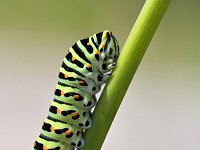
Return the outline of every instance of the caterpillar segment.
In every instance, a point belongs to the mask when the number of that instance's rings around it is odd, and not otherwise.
[[[92,124],[91,115],[91,109],[96,106],[97,101],[95,97],[95,94],[100,91],[100,86],[105,83],[110,76],[119,56],[119,47],[116,39],[110,31],[105,31],[92,35],[94,36],[77,41],[68,51],[62,63],[58,77],[58,82],[56,86],[54,94],[54,98],[50,106],[48,115],[43,124],[41,133],[36,140],[34,144],[34,150],[73,150],[81,147],[84,145],[84,141],[82,135]]]
[[[50,138],[40,135],[41,136],[37,137],[36,142],[34,144],[34,149],[43,150],[73,150],[73,148],[67,144],[65,143],[61,143],[56,140],[48,139]]]
[[[54,99],[64,103],[73,105],[83,109],[89,110],[95,106],[96,104],[96,99],[94,95],[95,94],[87,93],[89,92],[84,92],[81,90],[77,88],[68,86],[63,86],[59,84],[57,84],[56,87],[54,97]]]
[[[100,86],[96,84],[94,80],[84,77],[79,75],[74,72],[69,72],[64,69],[66,68],[61,67],[60,69],[59,78],[59,82],[65,84],[72,85],[70,86],[76,87],[83,91],[85,91],[89,93],[94,94],[98,93],[100,90]]]

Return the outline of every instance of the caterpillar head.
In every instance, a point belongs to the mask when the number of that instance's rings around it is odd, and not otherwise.
[[[115,66],[120,53],[119,52],[119,48],[118,43],[115,37],[113,36],[111,31],[105,30],[107,31],[101,32],[96,34],[96,40],[98,44],[98,48],[100,55],[100,60],[101,60],[99,64],[99,68],[100,72],[105,73],[111,71],[114,66]]]

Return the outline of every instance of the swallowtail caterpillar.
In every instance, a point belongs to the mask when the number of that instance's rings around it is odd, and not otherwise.
[[[58,82],[56,86],[54,98],[49,109],[48,117],[45,120],[43,124],[41,133],[36,140],[34,144],[34,150],[69,150],[82,147],[84,145],[84,141],[82,135],[85,130],[90,127],[92,123],[91,118],[91,109],[95,106],[97,101],[94,95],[100,90],[100,86],[105,83],[110,76],[113,68],[115,66],[120,53],[118,43],[116,39],[110,31],[105,31],[92,35],[94,36],[77,41],[68,51],[63,61],[62,65],[60,69]]]

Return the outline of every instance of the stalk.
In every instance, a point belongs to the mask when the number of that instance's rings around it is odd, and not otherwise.
[[[93,113],[92,118],[93,124],[91,128],[87,130],[84,134],[85,144],[81,150],[100,150],[106,136],[110,127],[119,107],[131,81],[144,55],[149,44],[152,39],[155,32],[171,0],[147,0],[144,5],[129,35],[118,60],[118,63],[113,72],[112,76],[107,83],[101,95],[98,103]]]

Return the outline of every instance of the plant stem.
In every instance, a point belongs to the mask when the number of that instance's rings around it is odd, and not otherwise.
[[[92,116],[93,124],[91,128],[87,130],[84,134],[85,144],[81,150],[100,150],[105,138],[114,118],[119,107],[131,81],[137,69],[148,46],[167,8],[171,0],[147,0],[144,5],[141,12],[138,17],[135,24],[132,29],[126,42],[120,55],[117,66],[116,66],[112,76],[108,82],[102,93],[99,101],[96,107]]]

